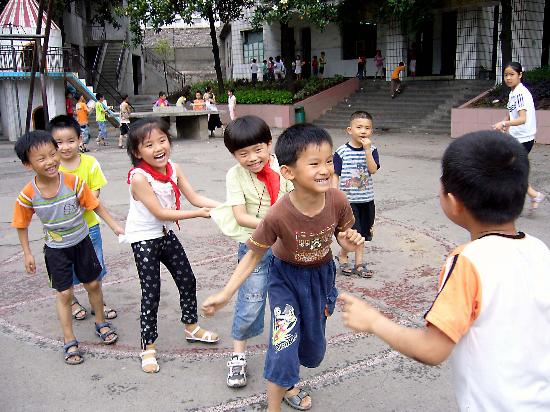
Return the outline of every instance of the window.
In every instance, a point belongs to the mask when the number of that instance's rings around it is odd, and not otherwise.
[[[366,21],[361,21],[355,24],[345,26],[341,31],[342,37],[342,57],[344,60],[355,59],[361,56],[369,58],[374,57],[376,50],[377,28],[376,24]]]
[[[243,56],[245,64],[249,63],[254,57],[258,62],[262,62],[264,60],[263,31],[247,31],[242,33],[244,37],[243,48]]]

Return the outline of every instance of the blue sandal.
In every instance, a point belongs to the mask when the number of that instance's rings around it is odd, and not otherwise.
[[[114,328],[110,322],[104,322],[99,324],[95,324],[95,327],[96,333],[100,338],[104,344],[108,345],[112,344],[116,342],[118,338],[118,336],[114,329]],[[101,329],[106,327],[110,329],[107,332],[103,333],[100,332]],[[114,338],[110,340],[106,339],[113,334]]]
[[[312,403],[307,407],[301,406],[302,401],[308,396],[311,396],[308,392],[300,388],[298,394],[291,396],[283,396],[283,400],[292,408],[298,410],[303,411],[311,409]],[[293,386],[287,390],[287,392],[295,388]]]
[[[77,340],[73,340],[63,345],[64,355],[64,360],[66,364],[71,365],[76,365],[81,364],[84,360],[82,353],[78,346],[79,344]],[[69,349],[75,347],[77,350],[69,352]],[[75,357],[79,357],[79,359],[75,359]]]

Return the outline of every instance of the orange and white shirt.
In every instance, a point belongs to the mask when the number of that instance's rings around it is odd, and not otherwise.
[[[456,345],[450,359],[452,364],[455,391],[460,410],[473,411],[550,411],[550,251],[542,241],[520,232],[517,236],[494,234],[487,235],[458,248],[449,256],[441,272],[439,293],[424,319],[445,333]]]

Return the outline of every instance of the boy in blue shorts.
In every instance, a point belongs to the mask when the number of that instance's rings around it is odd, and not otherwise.
[[[225,205],[211,211],[211,216],[223,232],[239,242],[238,253],[239,262],[249,250],[245,243],[264,217],[269,209],[278,199],[293,188],[291,183],[280,176],[277,160],[271,153],[272,136],[269,127],[261,118],[254,116],[243,116],[229,123],[224,133],[225,146],[238,162],[227,172],[226,179],[227,195]],[[247,280],[240,286],[235,306],[232,330],[233,344],[233,353],[228,365],[227,386],[237,388],[247,385],[246,370],[246,341],[263,333],[265,306],[267,290],[268,266],[272,250],[268,250]]]
[[[378,151],[372,142],[373,126],[372,116],[364,111],[355,111],[350,118],[350,124],[346,129],[351,138],[349,142],[339,147],[334,153],[334,166],[335,172],[332,185],[345,193],[350,203],[355,219],[354,228],[368,241],[372,240],[372,229],[375,217],[374,188],[372,175],[376,173],[380,167]],[[341,273],[347,276],[354,274],[360,277],[368,278],[372,277],[372,271],[367,269],[367,265],[363,262],[364,248],[362,247],[355,251],[355,266],[351,265],[348,260],[348,253],[342,249],[338,257]]]
[[[372,333],[403,354],[428,365],[438,365],[450,356],[456,397],[460,411],[550,411],[550,251],[543,242],[516,229],[516,220],[522,211],[528,186],[529,163],[523,146],[510,136],[495,131],[482,131],[468,134],[453,141],[443,155],[440,195],[440,205],[445,215],[454,223],[470,232],[471,241],[455,249],[448,257],[440,273],[438,294],[424,317],[427,323],[424,328],[410,328],[397,324],[360,299],[343,293],[341,298],[345,304],[343,318],[345,325],[355,330]]]
[[[271,208],[247,241],[248,252],[242,259],[224,289],[220,292],[206,299],[202,306],[204,314],[211,315],[224,306],[260,262],[264,254],[272,247],[272,256],[269,263],[268,291],[271,311],[271,331],[263,376],[268,380],[268,408],[270,412],[279,411],[282,399],[294,408],[302,410],[310,409],[312,404],[310,395],[304,390],[293,386],[299,382],[299,365],[311,368],[319,366],[324,357],[326,347],[325,330],[326,320],[332,313],[336,304],[335,268],[331,252],[332,237],[336,235],[339,245],[350,251],[355,249],[365,241],[352,227],[354,220],[352,211],[344,194],[330,185],[333,173],[332,139],[325,130],[309,124],[299,124],[286,129],[276,142],[275,153],[280,165],[281,175],[294,184],[294,190],[284,196]]]
[[[93,156],[79,153],[79,147],[82,143],[82,138],[79,130],[80,126],[74,118],[66,115],[60,115],[52,119],[49,126],[52,135],[57,143],[60,156],[60,165],[59,170],[65,173],[75,174],[86,183],[96,198],[99,198],[100,190],[108,183],[98,162]],[[103,256],[102,239],[100,229],[100,223],[95,213],[90,210],[85,210],[83,216],[89,228],[89,235],[102,268],[98,281],[102,281],[107,272]],[[87,311],[75,297],[71,305],[73,318],[81,321],[87,317]],[[104,310],[104,317],[110,320],[117,317],[117,311],[105,305]],[[80,284],[78,278],[74,274],[73,279],[73,285]]]
[[[44,256],[51,287],[57,290],[56,307],[64,338],[64,358],[66,363],[72,365],[82,363],[83,358],[72,328],[71,307],[73,296],[73,270],[88,293],[88,297],[95,312],[95,331],[104,344],[112,344],[119,338],[111,324],[104,320],[101,284],[97,279],[102,269],[96,255],[88,233],[88,226],[83,218],[83,210],[94,210],[109,226],[116,235],[125,233],[93,194],[85,183],[75,175],[59,172],[60,157],[56,142],[49,132],[42,131],[33,131],[20,137],[15,146],[16,154],[25,166],[37,174],[23,189],[19,195],[15,204],[12,226],[16,228],[24,254],[24,263],[26,271],[32,274],[36,273],[36,264],[30,248],[28,230],[34,212],[42,221],[45,237]]]

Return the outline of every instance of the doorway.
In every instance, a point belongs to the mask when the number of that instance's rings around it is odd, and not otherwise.
[[[308,28],[303,28],[301,31],[302,56],[301,57],[305,64],[302,68],[302,74],[303,78],[308,79],[311,75],[311,30],[308,26]]]
[[[455,75],[457,36],[457,11],[452,11],[443,13],[442,18],[441,49],[441,75]]]
[[[137,55],[132,55],[132,61],[133,83],[133,89],[134,95],[138,95],[141,86],[142,80],[141,61],[141,57]]]
[[[44,117],[44,111],[42,106],[39,106],[33,110],[32,117],[33,129],[36,130],[46,130],[46,123]]]

